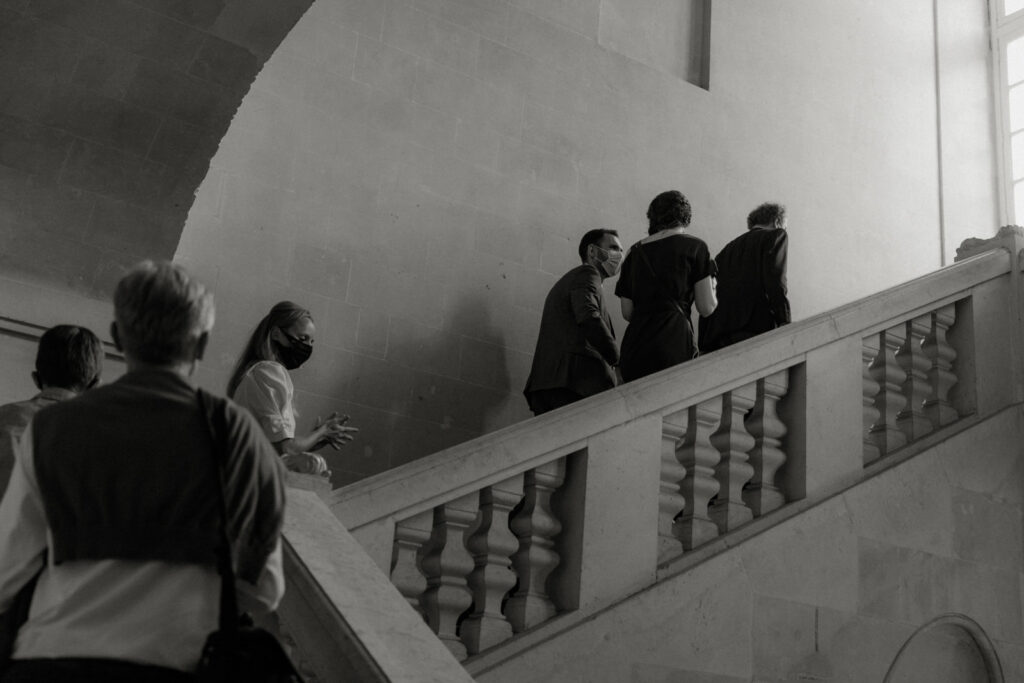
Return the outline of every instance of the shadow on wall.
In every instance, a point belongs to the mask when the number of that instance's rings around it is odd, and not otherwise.
[[[331,468],[333,486],[338,487],[456,445],[516,421],[525,406],[510,374],[503,333],[491,320],[493,307],[481,296],[463,296],[445,319],[432,326],[391,316],[388,323],[387,343],[376,353],[353,354],[342,350],[331,363],[321,356],[294,374],[301,425],[306,428],[317,415],[327,415],[334,411],[351,415],[351,424],[361,429],[355,441],[340,451],[323,451]]]
[[[210,160],[256,75],[313,1],[254,0],[247,2],[151,2],[89,3],[87,7],[77,0],[54,0],[46,2],[3,2],[0,10],[0,217],[0,265],[0,271],[19,280],[69,290],[106,300],[123,269],[143,257],[170,258],[174,253],[197,188],[206,176]]]

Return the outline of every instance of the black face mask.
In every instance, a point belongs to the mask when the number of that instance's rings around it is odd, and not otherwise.
[[[307,342],[284,333],[290,343],[289,347],[276,342],[276,355],[285,368],[289,370],[297,369],[309,359],[313,351],[312,344]]]

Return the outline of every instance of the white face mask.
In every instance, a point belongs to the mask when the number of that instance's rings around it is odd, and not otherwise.
[[[597,260],[600,268],[605,273],[606,277],[612,277],[618,273],[623,257],[622,251],[613,251],[604,249],[594,244],[598,254]]]

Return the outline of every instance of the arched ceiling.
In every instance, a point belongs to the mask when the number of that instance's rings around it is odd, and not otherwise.
[[[198,187],[221,140],[256,75],[313,0],[0,0],[0,276],[73,289],[94,297],[107,298],[122,268],[141,258],[172,258]]]

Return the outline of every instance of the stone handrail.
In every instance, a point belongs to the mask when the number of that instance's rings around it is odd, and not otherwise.
[[[990,413],[1017,399],[1020,373],[1006,371],[1006,339],[1020,340],[1016,274],[1006,250],[986,252],[897,287],[441,452],[331,493],[329,506],[449,649],[460,659],[478,654],[563,613],[593,609],[628,595],[657,580],[658,567],[793,501],[824,496],[864,476],[864,467],[969,415]],[[1014,233],[1002,239],[1016,259],[1022,240]]]

